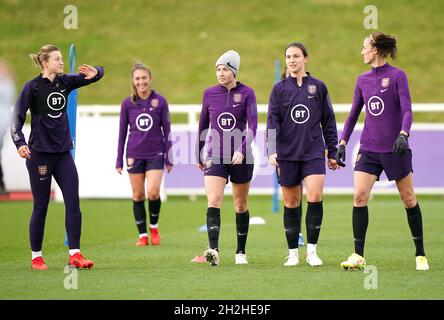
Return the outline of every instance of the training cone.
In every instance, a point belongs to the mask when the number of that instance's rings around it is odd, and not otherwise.
[[[249,224],[252,225],[254,224],[257,225],[265,224],[267,222],[261,217],[251,217],[249,221]]]
[[[189,262],[200,263],[206,263],[207,261],[205,257],[203,256],[196,256]]]

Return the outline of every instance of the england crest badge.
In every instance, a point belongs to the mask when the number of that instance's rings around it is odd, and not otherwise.
[[[233,102],[238,103],[240,103],[242,99],[242,94],[240,93],[237,93],[233,94]]]
[[[308,85],[308,92],[311,96],[312,95],[316,94],[317,90],[317,89],[316,85]]]
[[[152,99],[151,104],[152,107],[155,108],[159,106],[159,100],[157,99]]]
[[[47,166],[45,165],[40,165],[42,166],[38,166],[38,170],[40,175],[45,176],[47,173]]]

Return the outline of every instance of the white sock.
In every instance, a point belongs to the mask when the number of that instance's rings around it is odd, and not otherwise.
[[[38,257],[42,257],[42,251],[32,251],[32,260]]]
[[[143,234],[139,234],[139,238],[148,237],[148,234],[146,233],[141,233]]]
[[[298,257],[298,250],[297,248],[295,249],[289,249],[289,256],[292,257]]]
[[[307,243],[307,255],[309,255],[313,253],[316,253],[316,250],[317,244],[313,244]]]
[[[153,225],[151,224],[150,223],[150,228],[157,229],[158,228],[158,224]]]
[[[69,249],[69,253],[71,257],[72,256],[75,254],[80,252],[80,249]]]

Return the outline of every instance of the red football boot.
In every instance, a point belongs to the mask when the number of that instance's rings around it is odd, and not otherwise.
[[[151,238],[151,244],[154,245],[159,245],[160,243],[160,237],[158,228],[150,228]]]
[[[149,245],[149,240],[148,236],[142,236],[144,237],[140,237],[137,241],[135,245],[138,246],[145,246]]]
[[[93,267],[94,263],[93,261],[85,259],[81,253],[79,252],[69,257],[69,263],[70,265],[75,267],[78,269],[89,269]]]
[[[32,264],[31,266],[32,270],[47,270],[48,268],[46,264],[45,264],[43,259],[40,255],[40,257],[37,257],[32,260]]]

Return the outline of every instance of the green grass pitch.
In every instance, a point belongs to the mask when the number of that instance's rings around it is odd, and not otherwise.
[[[28,227],[32,202],[0,203],[0,299],[175,299],[186,300],[219,299],[288,300],[311,299],[443,299],[444,267],[442,227],[442,196],[418,196],[422,208],[426,251],[431,268],[428,272],[415,271],[414,245],[410,235],[405,212],[397,196],[375,196],[369,205],[370,215],[366,246],[367,264],[376,266],[377,278],[377,289],[365,289],[366,277],[375,273],[341,271],[339,265],[352,251],[351,209],[353,196],[326,196],[324,200],[324,217],[318,252],[325,264],[319,268],[309,267],[302,258],[299,267],[287,268],[283,266],[288,251],[282,225],[282,213],[272,214],[270,197],[250,197],[249,208],[252,216],[262,216],[266,221],[266,225],[251,225],[247,245],[248,265],[234,265],[234,254],[236,243],[234,215],[231,198],[225,197],[221,217],[222,222],[220,242],[221,262],[219,267],[189,262],[193,257],[202,253],[207,248],[207,234],[197,231],[205,222],[206,199],[202,196],[193,202],[183,197],[170,197],[162,205],[160,221],[161,246],[134,247],[137,236],[130,200],[81,200],[83,215],[82,252],[96,263],[92,271],[82,270],[78,272],[78,288],[67,290],[64,286],[65,278],[70,275],[63,273],[68,256],[64,243],[64,204],[51,203],[48,211],[43,252],[49,271],[31,271]],[[305,256],[305,246],[300,249],[300,256]]]

